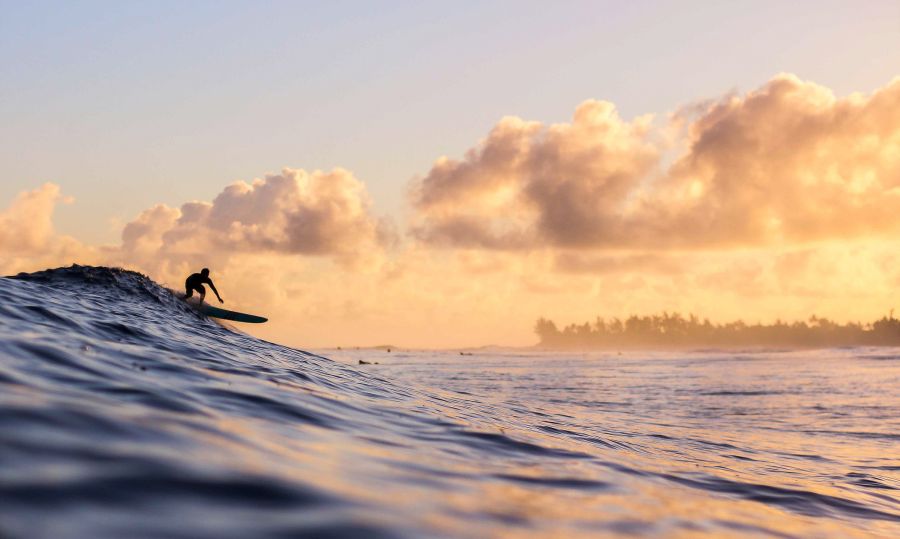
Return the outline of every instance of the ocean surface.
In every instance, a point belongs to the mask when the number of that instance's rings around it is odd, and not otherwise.
[[[262,341],[205,318],[144,276],[105,268],[75,267],[0,279],[0,538],[541,537],[900,537],[900,349],[859,348],[806,351],[552,352],[492,349],[460,351],[328,350],[311,353]]]

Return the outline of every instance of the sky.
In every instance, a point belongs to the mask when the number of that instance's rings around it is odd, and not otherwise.
[[[608,316],[681,309],[719,320],[738,317],[766,321],[819,314],[843,320],[880,317],[897,302],[897,200],[900,187],[900,3],[876,0],[865,2],[455,2],[452,7],[434,2],[0,2],[0,270],[9,273],[77,262],[129,266],[173,287],[201,266],[209,266],[228,305],[269,315],[273,322],[252,331],[286,344],[314,346],[390,344],[416,346],[526,345],[536,341],[531,326],[540,315],[568,324]]]

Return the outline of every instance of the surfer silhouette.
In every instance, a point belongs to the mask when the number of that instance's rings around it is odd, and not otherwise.
[[[224,303],[224,301],[220,296],[213,282],[209,277],[210,272],[208,268],[203,268],[200,273],[191,274],[185,281],[185,287],[186,291],[184,300],[186,300],[192,297],[195,290],[199,293],[201,305],[206,295],[206,291],[203,284],[208,284],[218,299],[220,303]]]

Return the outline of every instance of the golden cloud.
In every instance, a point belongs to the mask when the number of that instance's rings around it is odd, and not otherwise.
[[[664,126],[654,126],[649,116],[623,122],[610,103],[589,101],[579,106],[571,123],[548,126],[507,117],[461,160],[439,159],[425,177],[413,185],[411,199],[416,212],[412,233],[431,245],[493,249],[530,249],[544,247],[571,249],[728,248],[792,243],[895,233],[900,224],[900,78],[868,96],[855,95],[837,100],[827,88],[782,74],[745,96],[731,96],[679,112]],[[667,168],[662,165],[669,144],[686,149]],[[683,140],[672,141],[668,135],[689,116]]]
[[[159,205],[142,212],[136,219],[125,226],[122,236],[122,253],[134,259],[149,256],[183,260],[216,259],[220,261],[240,253],[271,253],[295,255],[327,256],[343,262],[351,263],[390,244],[394,233],[388,220],[376,218],[372,213],[365,186],[346,170],[336,169],[327,173],[285,168],[280,174],[271,174],[250,183],[240,181],[228,186],[211,202],[189,202],[177,209]]]
[[[47,183],[38,188],[19,194],[9,207],[0,214],[0,247],[6,253],[25,253],[38,251],[46,249],[53,236],[52,216],[57,203],[63,200],[59,186],[51,183]]]
[[[12,203],[4,210],[0,211],[0,272],[5,273],[44,266],[69,263],[77,259],[89,262],[95,259],[96,254],[95,249],[85,246],[73,238],[55,233],[52,219],[56,206],[60,203],[72,202],[70,198],[63,196],[58,185],[51,183],[46,183],[36,189],[20,193]]]

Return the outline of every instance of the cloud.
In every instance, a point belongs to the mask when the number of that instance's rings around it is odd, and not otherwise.
[[[160,204],[145,211],[123,228],[121,249],[124,259],[141,260],[151,256],[166,261],[224,260],[239,254],[276,254],[330,257],[345,263],[353,263],[390,245],[395,234],[389,220],[375,218],[364,185],[346,170],[336,169],[327,173],[285,168],[280,174],[271,174],[250,183],[239,181],[228,186],[211,202],[188,202],[177,209]]]
[[[523,249],[546,245],[569,247],[595,244],[615,237],[619,213],[628,211],[629,199],[638,183],[652,172],[659,158],[659,149],[652,139],[651,117],[647,116],[628,122],[622,121],[611,102],[587,101],[577,108],[572,124],[544,125],[515,118],[504,118],[479,146],[469,151],[462,161],[440,158],[428,174],[413,187],[412,202],[419,218],[412,229],[416,236],[431,244],[498,249]]]
[[[624,122],[608,102],[588,101],[579,106],[571,123],[546,126],[516,118],[506,118],[460,160],[441,158],[411,190],[414,236],[430,245],[492,249],[676,249],[753,247],[897,233],[900,228],[900,89],[899,78],[868,96],[856,95],[838,99],[826,88],[788,75],[779,75],[758,89],[742,96],[734,95],[696,105],[673,114],[666,125],[655,125],[648,115]],[[663,166],[668,148],[684,148],[670,166]],[[670,134],[684,132],[683,139],[672,141]]]
[[[38,251],[46,249],[53,236],[53,227],[52,218],[56,205],[63,200],[59,186],[51,183],[45,183],[41,187],[19,194],[9,207],[0,214],[0,248],[7,253],[25,253]]]
[[[838,100],[828,89],[785,74],[743,97],[730,97],[712,105],[690,126],[690,150],[674,164],[660,190],[679,201],[678,211],[667,220],[681,234],[683,243],[742,245],[801,242],[889,234],[900,230],[900,214],[896,210],[900,201],[900,78],[869,96],[855,95]]]
[[[683,271],[683,266],[677,257],[670,257],[651,254],[621,255],[586,255],[574,252],[562,252],[555,259],[555,270],[566,273],[582,273],[601,274],[635,272],[671,274]]]
[[[82,244],[71,237],[57,234],[53,225],[53,215],[58,204],[72,202],[71,198],[63,196],[58,185],[51,183],[46,183],[36,189],[20,193],[5,210],[0,211],[0,272],[7,273],[49,265],[69,263],[75,260],[89,261],[95,259],[95,250]]]

